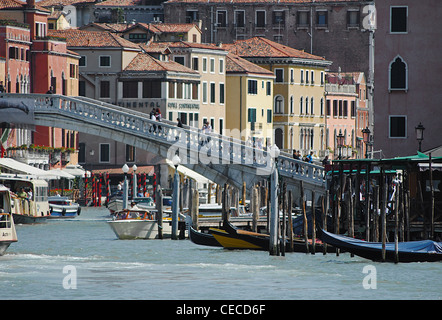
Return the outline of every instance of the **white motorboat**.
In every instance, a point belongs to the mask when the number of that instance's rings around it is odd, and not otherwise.
[[[127,209],[119,211],[114,214],[114,219],[107,222],[119,239],[123,240],[144,239],[158,239],[158,222],[152,212],[141,209]],[[162,228],[163,238],[171,237],[171,218],[163,218]]]
[[[5,251],[9,248],[10,244],[17,241],[17,234],[15,228],[14,220],[12,216],[11,199],[10,190],[6,187],[0,184],[0,256],[4,255]]]
[[[67,197],[56,196],[48,197],[49,206],[51,215],[47,218],[73,218],[80,214],[81,208],[79,204],[74,202]]]

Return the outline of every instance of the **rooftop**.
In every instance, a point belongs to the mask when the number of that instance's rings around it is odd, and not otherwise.
[[[121,48],[140,49],[138,45],[132,42],[122,38],[115,34],[107,31],[87,31],[75,29],[67,29],[65,30],[49,30],[47,35],[66,38],[67,46],[72,47],[99,47],[108,48],[112,47],[117,48]]]

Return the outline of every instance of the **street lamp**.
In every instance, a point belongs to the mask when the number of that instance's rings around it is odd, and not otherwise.
[[[345,136],[342,133],[340,129],[339,133],[336,137],[337,146],[339,151],[338,159],[340,160],[342,156],[341,151],[344,144],[344,140]]]
[[[129,168],[126,163],[124,165],[122,168],[123,173],[124,173],[123,192],[123,209],[127,209],[128,205],[128,190],[127,175]]]
[[[179,197],[180,193],[179,176],[178,171],[177,169],[181,161],[180,157],[178,155],[174,155],[173,159],[172,157],[172,162],[175,167],[175,172],[173,181],[172,204],[172,233],[171,237],[173,241],[178,239],[177,233],[178,235],[178,230],[179,208]]]
[[[132,199],[134,199],[136,197],[137,193],[137,177],[136,173],[137,167],[135,163],[132,168],[133,170],[133,184],[132,195]]]
[[[370,142],[370,133],[371,133],[368,127],[366,127],[366,128],[362,130],[363,137],[363,141],[366,146],[365,158],[368,158],[368,146]]]
[[[420,122],[419,125],[415,127],[416,135],[416,139],[418,140],[419,146],[419,152],[421,152],[421,145],[422,141],[424,138],[424,132],[425,128]]]

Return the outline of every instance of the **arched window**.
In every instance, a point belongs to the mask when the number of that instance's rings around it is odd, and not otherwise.
[[[284,110],[283,99],[283,97],[281,96],[276,96],[274,102],[274,113],[277,114],[282,114]]]
[[[275,131],[275,143],[278,147],[279,149],[283,149],[283,130],[280,128],[276,128]]]
[[[408,90],[408,80],[407,82],[408,74],[407,65],[403,59],[399,56],[398,56],[390,63],[389,78],[389,89],[392,90]]]
[[[300,100],[300,115],[304,114],[303,113],[303,97],[301,97]]]
[[[290,114],[293,114],[294,112],[294,100],[293,96],[294,95],[290,96]]]

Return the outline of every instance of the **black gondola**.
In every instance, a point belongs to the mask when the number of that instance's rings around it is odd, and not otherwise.
[[[212,234],[208,233],[199,232],[192,227],[190,225],[189,230],[189,236],[191,241],[196,244],[201,245],[209,246],[222,247],[222,245],[216,240]]]
[[[340,235],[332,234],[319,228],[319,236],[322,241],[353,254],[373,261],[382,261],[382,242],[369,242]],[[430,240],[424,240],[420,241],[398,242],[398,262],[427,262],[442,261],[442,242],[437,242]],[[395,253],[395,243],[390,242],[385,244],[385,261],[392,262],[396,262]]]

